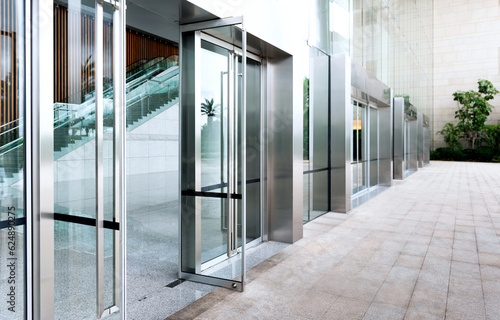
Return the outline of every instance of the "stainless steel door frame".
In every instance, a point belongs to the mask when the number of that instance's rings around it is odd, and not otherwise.
[[[199,23],[181,26],[180,45],[180,62],[181,74],[180,117],[181,121],[179,134],[180,140],[180,174],[179,185],[181,192],[179,196],[180,203],[179,222],[179,278],[195,281],[242,291],[244,286],[245,278],[245,259],[246,241],[242,240],[241,251],[241,281],[230,279],[224,279],[201,274],[201,204],[200,197],[196,195],[196,190],[201,190],[201,138],[197,128],[200,128],[201,115],[190,116],[186,108],[201,105],[201,68],[200,64],[201,60],[200,52],[201,48],[202,30],[228,26],[241,25],[242,85],[241,110],[242,114],[241,132],[242,136],[241,155],[241,180],[246,182],[246,57],[246,32],[242,24],[243,19],[239,17]],[[232,150],[228,150],[228,179],[227,198],[229,203],[233,202],[234,174],[232,159]],[[241,183],[242,239],[246,239],[246,183]],[[227,145],[232,148],[234,137],[230,134],[234,118],[231,112],[228,117],[228,137],[233,140]],[[194,188],[194,193],[191,200],[183,202],[184,188]],[[230,245],[231,232],[227,232],[228,244],[227,252],[229,257],[237,253]],[[190,142],[194,143],[194,150],[186,147]],[[235,97],[229,95],[228,102],[232,103]],[[229,92],[237,91],[230,86]],[[234,223],[228,223],[228,230]],[[193,136],[190,130],[196,130]],[[186,163],[183,158],[189,158]],[[234,80],[239,77],[236,73]],[[229,58],[229,64],[233,63]],[[228,110],[234,109],[230,106]],[[194,242],[192,237],[194,231]],[[186,80],[188,76],[190,80]]]
[[[126,291],[125,271],[126,263],[126,227],[125,223],[126,211],[125,164],[126,160],[125,149],[126,126],[125,87],[125,38],[124,34],[126,24],[124,20],[126,7],[125,2],[118,2],[107,0],[96,0],[95,4],[96,8],[95,47],[96,119],[95,129],[96,133],[96,222],[96,261],[97,315],[98,319],[111,314],[126,306],[124,295]],[[113,46],[114,50],[113,57],[114,76],[113,81],[113,113],[114,117],[113,142],[113,217],[116,223],[121,223],[119,230],[113,230],[114,254],[114,306],[105,309],[104,298],[105,281],[104,276],[104,163],[103,151],[104,149],[103,138],[104,133],[103,118],[104,105],[103,100],[104,42],[103,26],[104,22],[103,9],[105,3],[113,8]],[[121,319],[126,318],[124,309],[121,313]]]

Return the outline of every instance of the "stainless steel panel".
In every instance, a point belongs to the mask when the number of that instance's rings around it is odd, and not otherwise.
[[[302,237],[302,207],[298,208],[294,204],[294,189],[300,181],[300,189],[302,180],[295,180],[295,167],[300,168],[300,175],[302,175],[302,156],[296,154],[302,151],[302,142],[300,138],[296,139],[295,135],[302,137],[302,124],[294,123],[293,74],[293,60],[290,55],[268,59],[267,70],[267,85],[268,125],[266,129],[268,148],[268,177],[269,225],[269,240],[292,243]],[[298,140],[301,148],[294,147],[294,140]],[[299,211],[298,220],[294,211]],[[302,121],[301,117],[295,117],[296,123],[298,118]],[[301,223],[298,231],[297,223]]]
[[[368,96],[370,101],[375,102],[378,106],[383,105],[387,106],[387,107],[391,105],[391,89],[385,84],[379,80],[360,65],[353,61],[351,63],[351,85],[356,88],[359,89]],[[369,99],[364,97],[359,97],[363,100]]]
[[[321,52],[314,48],[310,48],[310,53],[310,107],[309,111],[310,117],[310,132],[311,130],[310,146],[311,152],[309,161],[311,162],[310,170],[315,170],[328,168],[329,164],[329,121],[328,117],[329,111],[329,56]],[[328,174],[312,174],[311,178],[312,188],[312,211],[328,211]]]
[[[378,109],[370,107],[369,110],[369,187],[373,186],[378,185],[379,181],[379,124]]]
[[[408,121],[409,128],[410,132],[409,147],[409,169],[412,170],[417,170],[418,168],[418,124],[417,120],[412,120],[414,121]]]
[[[352,112],[350,107],[351,103],[351,61],[349,56],[345,55],[335,55],[331,57],[330,89],[331,91],[331,135],[332,139],[331,156],[332,163],[331,186],[331,210],[337,212],[348,212],[351,208],[351,172],[350,168],[352,124]]]
[[[430,127],[426,126],[427,127],[423,127],[423,166],[428,165],[430,162]]]
[[[405,172],[404,164],[405,150],[404,143],[405,145],[404,132],[405,127],[404,122],[404,98],[398,97],[393,99],[394,102],[393,107],[393,142],[394,140],[393,149],[393,161],[394,179],[400,180],[404,179],[404,170]]]
[[[388,187],[392,185],[393,175],[393,106],[392,105],[388,107],[380,107],[380,104],[378,109],[379,115],[379,185]],[[392,95],[392,89],[390,94]]]
[[[31,206],[32,244],[32,259],[33,313],[26,316],[35,319],[54,319],[54,224],[53,220],[54,204],[53,132],[53,24],[48,22],[53,22],[53,1],[31,1],[32,8],[31,15],[33,28],[29,29],[31,36],[32,53],[31,86],[32,99],[31,108],[31,165],[32,193]]]
[[[417,167],[422,169],[423,165],[423,118],[423,114],[422,112],[418,112],[417,119],[417,132],[418,130],[417,137]]]

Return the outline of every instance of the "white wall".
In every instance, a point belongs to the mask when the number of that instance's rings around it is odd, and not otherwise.
[[[491,80],[496,88],[500,90],[500,2],[496,0],[435,0],[434,5],[434,131],[431,136],[434,140],[434,148],[445,146],[442,135],[436,134],[447,122],[454,122],[454,112],[458,105],[453,99],[452,93],[458,90],[477,90],[477,79]],[[496,107],[490,118],[489,124],[497,124],[500,119],[500,94],[491,103]]]

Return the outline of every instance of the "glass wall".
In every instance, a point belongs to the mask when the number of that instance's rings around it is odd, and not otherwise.
[[[117,249],[115,239],[113,202],[114,198],[113,183],[113,128],[114,124],[113,105],[113,16],[114,8],[108,4],[103,4],[103,21],[98,21],[95,4],[85,1],[54,1],[54,208],[54,275],[55,319],[62,319],[71,313],[74,317],[87,318],[95,318],[97,314],[96,303],[99,293],[95,287],[99,277],[97,258],[99,245],[96,234],[97,207],[99,202],[96,196],[98,181],[96,173],[98,167],[103,166],[102,202],[104,219],[112,224],[105,224],[104,239],[104,259],[103,308],[107,309],[117,305],[117,299],[115,288],[119,280],[115,273],[119,267],[116,260]],[[97,90],[102,82],[103,98],[102,104],[103,116],[103,128],[102,145],[96,146],[97,130]],[[96,28],[102,22],[103,52],[103,73],[97,72],[96,57],[97,40]],[[102,79],[97,78],[101,73]]]
[[[0,318],[8,320],[13,319],[24,319],[26,315],[25,296],[25,260],[26,256],[25,247],[26,226],[25,205],[25,181],[24,172],[25,164],[24,153],[25,106],[25,29],[24,1],[14,0],[0,0],[0,129],[0,284],[0,292],[2,299],[2,306],[0,310]]]
[[[304,92],[304,202],[303,221],[307,222],[325,213],[329,210],[329,206],[330,192],[329,188],[330,166],[330,118],[329,95],[329,56],[323,52],[313,47],[309,48],[309,77],[304,78],[303,86]]]
[[[367,114],[367,106],[356,101],[352,101],[352,116],[353,127],[351,139],[352,143],[351,150],[351,191],[353,195],[367,188],[368,166],[368,144],[367,133],[368,125],[366,120]]]
[[[371,73],[394,90],[394,95],[408,95],[412,104],[420,111],[432,118],[433,72],[433,60],[432,56],[433,44],[433,0],[427,0],[417,1],[405,0],[330,0],[330,24],[332,44],[332,53],[342,53],[349,54],[353,60],[360,64]]]

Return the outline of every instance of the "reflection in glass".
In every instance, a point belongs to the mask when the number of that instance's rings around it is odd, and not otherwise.
[[[327,212],[329,208],[329,165],[330,157],[329,152],[330,134],[329,93],[329,58],[326,54],[311,46],[309,49],[309,77],[304,78],[303,85],[304,121],[304,183],[305,187],[304,192],[304,216],[303,220],[307,222]]]
[[[352,195],[366,189],[368,181],[367,180],[368,176],[367,155],[367,123],[366,119],[367,107],[360,103],[354,101],[352,102],[353,114],[353,118],[352,119],[353,123],[351,156],[351,187]]]
[[[25,235],[25,189],[24,170],[25,166],[24,151],[24,128],[25,120],[24,116],[25,104],[24,98],[25,86],[25,80],[24,1],[14,0],[0,0],[0,117],[0,260],[0,294],[2,298],[2,306],[0,310],[0,319],[24,319],[26,314],[25,305]],[[11,267],[13,263],[15,274],[12,278]]]
[[[96,62],[95,58],[96,41],[95,32],[98,22],[103,24],[103,123],[104,131],[102,148],[104,181],[103,198],[105,220],[113,221],[113,127],[114,123],[113,110],[113,16],[114,8],[107,3],[103,4],[103,21],[95,21],[95,4],[84,1],[56,1],[54,5],[54,86],[54,213],[94,219],[96,215],[96,82]],[[84,226],[73,223],[56,221],[54,225],[55,247],[55,318],[63,318],[69,314],[82,318],[94,318],[96,313],[96,227]],[[104,309],[116,305],[115,298],[114,232],[107,229],[104,233]]]

